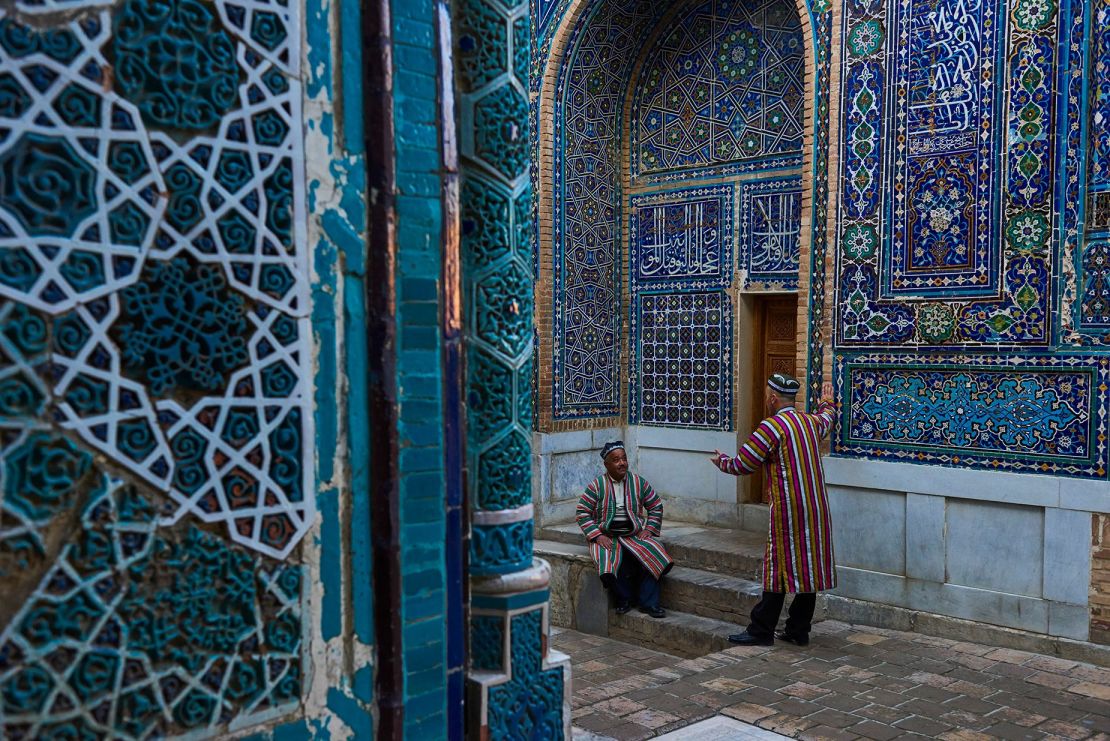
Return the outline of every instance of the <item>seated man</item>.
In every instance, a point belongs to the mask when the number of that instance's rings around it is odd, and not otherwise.
[[[628,473],[628,462],[622,441],[606,443],[601,454],[607,472],[590,483],[581,496],[577,509],[577,522],[589,541],[590,555],[597,564],[603,585],[616,593],[617,614],[626,614],[631,608],[635,594],[641,611],[655,618],[662,618],[665,614],[659,603],[659,579],[671,569],[674,563],[658,539],[661,529],[663,506],[660,498],[644,478]]]

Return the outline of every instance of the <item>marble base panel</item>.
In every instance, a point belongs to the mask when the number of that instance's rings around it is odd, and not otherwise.
[[[1092,510],[1075,506],[1092,504],[1090,489],[1071,480],[914,465],[830,458],[826,462],[839,582],[835,595],[1077,640],[1089,639],[1087,599],[1091,573],[1089,532]],[[1110,499],[1104,482],[1103,499]]]

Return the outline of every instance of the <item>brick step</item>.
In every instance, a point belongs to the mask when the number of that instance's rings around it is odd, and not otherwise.
[[[747,531],[710,527],[677,522],[671,523],[665,522],[661,539],[679,566],[724,574],[734,577],[756,581],[761,581],[766,535]],[[539,539],[573,545],[584,545],[585,539],[575,522],[543,527],[535,536]]]
[[[693,615],[726,622],[747,624],[749,612],[761,596],[761,584],[724,574],[675,565],[662,581],[661,604],[667,610],[678,610]],[[612,600],[602,588],[586,546],[540,540],[534,543],[534,553],[549,562],[555,574],[569,574],[573,571],[576,578],[563,584],[561,579],[553,579],[552,600],[566,598],[573,607],[588,593],[590,599],[603,599],[607,607]],[[587,580],[592,576],[597,583],[597,589],[592,589]]]

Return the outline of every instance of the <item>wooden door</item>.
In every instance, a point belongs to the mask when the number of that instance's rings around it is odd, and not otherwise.
[[[752,429],[760,423],[765,415],[764,402],[767,379],[771,373],[781,372],[796,376],[797,346],[796,328],[798,305],[797,296],[770,296],[757,299],[755,315],[755,333],[752,386]],[[750,501],[767,502],[762,476],[753,476]]]

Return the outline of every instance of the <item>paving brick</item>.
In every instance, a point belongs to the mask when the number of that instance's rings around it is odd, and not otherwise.
[[[943,705],[929,700],[915,699],[906,702],[898,706],[896,709],[903,712],[907,715],[917,715],[927,717],[936,717],[944,714],[947,710]]]
[[[767,730],[784,735],[793,737],[816,724],[806,719],[800,719],[790,716],[781,714],[777,714],[760,720],[756,724],[756,725]]]
[[[959,696],[968,696],[978,698],[984,698],[993,693],[995,689],[979,684],[962,680],[956,680],[944,688],[948,691],[954,693]]]
[[[1074,670],[1080,666],[1079,662],[1072,661],[1056,657],[1036,655],[1026,661],[1024,665],[1038,670],[1070,675]]]
[[[802,682],[796,682],[780,689],[779,692],[786,695],[807,700],[812,700],[828,694],[831,691],[825,688]]]
[[[939,716],[938,719],[958,728],[978,730],[993,725],[980,714],[967,711],[954,709],[946,712]]]
[[[1103,691],[1108,688],[1101,668],[1029,654],[997,654],[993,647],[977,653],[888,631],[884,641],[871,645],[841,640],[851,629],[840,629],[835,638],[853,653],[779,651],[742,655],[725,651],[695,660],[680,660],[606,639],[562,631],[553,635],[553,647],[571,653],[576,678],[572,702],[575,726],[612,738],[647,738],[720,713],[786,735],[808,738],[942,738],[951,741],[980,741],[986,738],[1020,739],[1049,737],[1069,741],[1086,741],[1110,733]],[[971,658],[992,662],[980,672],[958,661]],[[892,658],[886,647],[903,653]],[[1063,690],[1061,679],[1075,684]]]
[[[746,723],[753,724],[760,719],[777,714],[775,710],[769,707],[743,702],[725,707],[721,711],[722,714],[742,721]]]
[[[626,722],[619,725],[611,727],[605,730],[605,735],[618,741],[639,741],[650,738],[654,736],[654,731],[641,725],[630,722]]]
[[[917,685],[903,691],[903,694],[910,697],[924,699],[939,703],[956,698],[960,694],[933,686],[925,685]]]
[[[703,682],[702,681],[701,686],[707,689],[728,694],[735,693],[751,687],[751,685],[743,681],[726,677],[719,677]]]
[[[1105,701],[1110,701],[1110,685],[1098,684],[1090,682],[1082,682],[1068,688],[1069,692],[1083,695]]]
[[[840,695],[833,693],[832,693],[814,701],[815,703],[831,709],[850,713],[868,705],[867,701],[851,696]]]
[[[840,728],[819,725],[805,730],[797,737],[801,739],[816,741],[850,741],[861,738],[857,734],[851,733]]]
[[[886,741],[898,736],[903,732],[898,729],[888,725],[869,720],[867,720],[850,727],[846,730],[851,733],[877,741]]]
[[[776,692],[759,687],[753,687],[753,688],[733,694],[733,699],[749,703],[760,705],[769,705],[782,700],[782,697]]]
[[[1093,730],[1084,726],[1057,720],[1048,720],[1036,726],[1036,729],[1050,735],[1058,736],[1073,741],[1079,741],[1087,738],[1093,734]]]
[[[1037,655],[1028,652],[1003,648],[999,648],[985,654],[986,657],[997,661],[1015,664],[1022,664]]]
[[[988,714],[987,718],[993,722],[1008,722],[1023,726],[1035,726],[1047,719],[1045,716],[1040,715],[1021,710],[1013,707],[1006,707]]]
[[[915,716],[899,721],[894,724],[896,727],[909,732],[922,734],[931,737],[935,737],[941,733],[953,728],[952,724],[920,716]]]
[[[863,718],[889,724],[908,717],[911,714],[905,711],[881,705],[876,705],[872,704],[854,711],[854,714]]]
[[[872,703],[882,705],[889,707],[894,707],[906,701],[908,699],[903,695],[876,688],[871,688],[866,691],[857,695],[861,699],[865,699]]]
[[[995,737],[983,733],[961,729],[946,732],[939,735],[938,738],[944,741],[994,741]]]
[[[735,701],[735,697],[727,694],[713,691],[702,692],[704,693],[693,694],[688,696],[689,700],[703,706],[715,709],[718,709],[727,706]]]
[[[1067,689],[1079,683],[1076,679],[1050,672],[1039,671],[1026,678],[1027,683],[1028,682],[1055,689]]]
[[[1028,727],[1005,722],[993,725],[983,731],[991,736],[1004,739],[1008,741],[1033,741],[1036,739],[1044,738],[1045,734]]]
[[[807,719],[814,721],[822,725],[837,728],[846,728],[859,722],[860,718],[850,713],[829,708],[825,708],[808,716]]]
[[[627,716],[627,720],[654,730],[666,725],[673,723],[681,718],[677,716],[663,711],[645,709]]]
[[[594,712],[578,718],[575,725],[590,731],[598,732],[599,733],[607,730],[624,722],[621,718],[605,713],[600,713]]]
[[[974,697],[960,696],[943,703],[944,707],[975,714],[981,716],[985,715],[999,709],[999,706],[994,703]]]
[[[618,696],[596,704],[595,709],[600,712],[606,712],[618,716],[623,716],[645,709],[644,705],[628,698]]]

